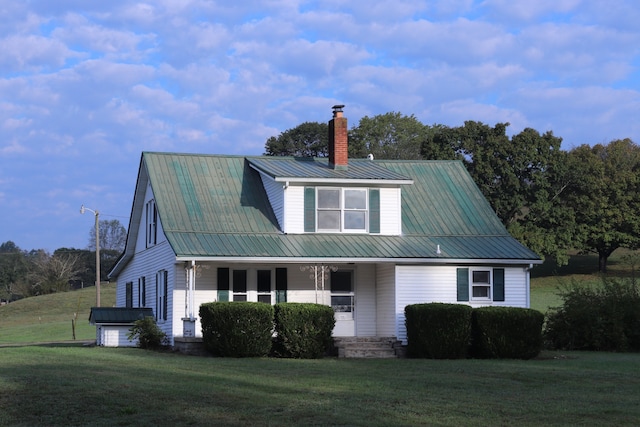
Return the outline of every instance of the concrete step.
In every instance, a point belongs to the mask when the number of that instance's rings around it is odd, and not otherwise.
[[[397,358],[397,356],[394,349],[390,348],[382,349],[381,348],[375,349],[369,348],[365,349],[359,348],[345,348],[339,350],[339,357],[350,358]]]
[[[334,344],[338,351],[338,357],[353,358],[393,358],[398,357],[398,350],[402,349],[401,343],[394,337],[340,337],[334,339]]]

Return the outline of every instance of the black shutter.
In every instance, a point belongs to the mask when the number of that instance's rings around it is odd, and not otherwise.
[[[163,271],[164,277],[164,299],[163,316],[163,320],[167,320],[168,314],[167,315],[168,309],[168,271],[164,270],[166,271]]]
[[[315,187],[305,187],[304,192],[304,232],[316,232],[316,224]]]
[[[217,273],[218,301],[229,301],[229,285],[230,273],[229,268],[218,268]]]
[[[141,280],[141,305],[142,307],[146,307],[146,277],[142,277]]]
[[[133,282],[126,282],[126,288],[125,305],[128,309],[133,307]]]
[[[505,272],[504,268],[495,268],[493,271],[493,301],[505,301]]]
[[[380,189],[369,189],[369,233],[380,233]]]
[[[276,285],[276,303],[285,302],[287,301],[287,268],[276,268]]]
[[[457,268],[457,301],[469,301],[469,268]]]

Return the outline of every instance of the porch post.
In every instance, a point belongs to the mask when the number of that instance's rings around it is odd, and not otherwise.
[[[186,298],[185,316],[183,319],[183,337],[195,337],[195,326],[194,305],[195,281],[196,273],[195,275],[196,267],[195,260],[192,260],[190,264],[186,268],[186,277],[187,281],[186,286]]]

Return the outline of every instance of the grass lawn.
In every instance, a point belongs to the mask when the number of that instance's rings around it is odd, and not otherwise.
[[[433,425],[440,426],[492,425],[545,426],[587,425],[640,426],[640,353],[545,352],[536,360],[492,360],[344,359],[300,360],[260,358],[238,359],[186,356],[171,352],[153,352],[128,348],[104,348],[83,346],[80,340],[95,340],[95,328],[88,324],[89,311],[95,300],[95,287],[78,291],[25,299],[0,308],[0,426],[155,426],[159,425],[294,426],[322,425],[383,426]],[[569,266],[560,268],[547,263],[534,269],[531,284],[531,306],[542,311],[561,302],[557,295],[558,287],[573,281],[586,285],[599,283],[596,259],[573,256]],[[611,276],[629,276],[630,270],[622,254],[611,258]],[[115,285],[102,285],[101,299],[103,307],[115,304]],[[71,321],[77,315],[76,343],[72,341]],[[32,344],[52,341],[67,341],[59,344]]]
[[[25,346],[0,348],[0,425],[34,426],[91,425],[99,426],[214,425],[240,426],[249,425],[306,426],[310,425],[381,426],[436,425],[440,426],[491,425],[546,426],[587,425],[640,426],[640,376],[631,373],[640,372],[640,354],[588,353],[544,353],[542,358],[528,361],[512,360],[324,359],[318,360],[268,359],[238,359],[184,356],[173,353],[121,348]]]
[[[0,307],[0,344],[59,341],[73,340],[72,320],[77,312],[76,335],[76,340],[95,340],[96,334],[95,326],[90,325],[88,321],[91,307],[95,305],[96,295],[94,286],[75,291],[27,298]],[[111,284],[103,283],[101,287],[101,306],[115,306],[115,283]]]

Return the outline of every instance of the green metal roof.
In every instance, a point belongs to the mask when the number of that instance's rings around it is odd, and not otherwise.
[[[262,172],[274,178],[284,180],[297,179],[301,180],[312,179],[338,180],[391,181],[402,183],[412,183],[410,178],[386,168],[372,161],[350,161],[347,170],[329,168],[328,158],[263,157],[249,158],[250,163]]]
[[[137,232],[136,221],[142,221],[142,188],[148,179],[153,189],[159,216],[165,234],[178,259],[197,258],[229,258],[283,262],[305,259],[375,262],[385,259],[393,259],[399,262],[434,262],[488,260],[500,260],[504,262],[539,262],[539,257],[512,237],[501,223],[460,161],[433,161],[349,160],[348,171],[334,171],[326,167],[326,159],[307,160],[280,158],[204,155],[144,152],[142,157],[131,220],[130,231]],[[260,172],[278,178],[304,176],[360,180],[371,175],[373,187],[391,182],[402,187],[402,236],[324,233],[285,234],[281,231],[260,178]],[[116,276],[132,256],[134,248],[129,244],[111,274]],[[129,242],[135,242],[135,236],[129,236]]]

